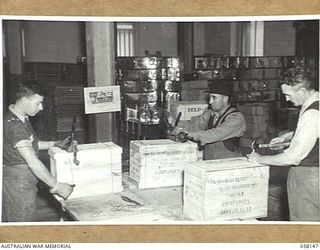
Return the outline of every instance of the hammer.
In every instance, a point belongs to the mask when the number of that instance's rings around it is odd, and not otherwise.
[[[284,147],[288,147],[290,144],[290,142],[281,143],[273,144],[259,144],[258,145],[257,140],[260,138],[258,137],[254,139],[251,144],[251,148],[254,153],[256,149],[263,148],[269,148]]]

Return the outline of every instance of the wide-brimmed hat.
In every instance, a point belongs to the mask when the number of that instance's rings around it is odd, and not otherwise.
[[[232,81],[224,79],[215,79],[208,82],[208,88],[205,92],[230,96],[232,95],[232,91],[233,87]]]

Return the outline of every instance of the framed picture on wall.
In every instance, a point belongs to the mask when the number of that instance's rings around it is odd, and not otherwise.
[[[90,87],[84,88],[84,92],[85,112],[87,114],[98,113],[109,112],[113,112],[120,111],[121,106],[120,103],[120,87],[118,86],[105,86],[101,87]]]

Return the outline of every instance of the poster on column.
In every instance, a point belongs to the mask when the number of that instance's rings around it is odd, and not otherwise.
[[[118,86],[105,86],[101,87],[92,87],[84,88],[84,92],[85,112],[87,114],[98,113],[109,112],[113,112],[120,111],[120,87]]]

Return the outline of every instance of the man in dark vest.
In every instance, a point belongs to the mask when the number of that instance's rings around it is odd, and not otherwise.
[[[263,164],[277,166],[285,166],[292,165],[288,173],[287,186],[290,215],[290,220],[295,221],[320,221],[319,192],[319,92],[314,89],[312,80],[307,70],[302,67],[297,67],[287,71],[285,75],[285,79],[281,87],[283,93],[286,97],[286,101],[290,101],[296,106],[301,106],[298,122],[295,131],[287,133],[279,137],[272,139],[270,143],[274,144],[286,142],[290,142],[290,146],[281,153],[275,155],[265,156],[260,155],[253,151],[248,157],[248,161],[257,162]]]
[[[232,93],[232,82],[224,79],[215,79],[209,83],[207,92],[209,93],[209,109],[205,111],[200,115],[191,118],[191,120],[184,121],[180,121],[173,132],[178,135],[182,131],[188,135],[188,138],[198,142],[204,147],[204,160],[238,157],[242,156],[239,148],[240,138],[244,133],[246,129],[245,117],[235,108],[231,107],[230,102],[230,97]]]

